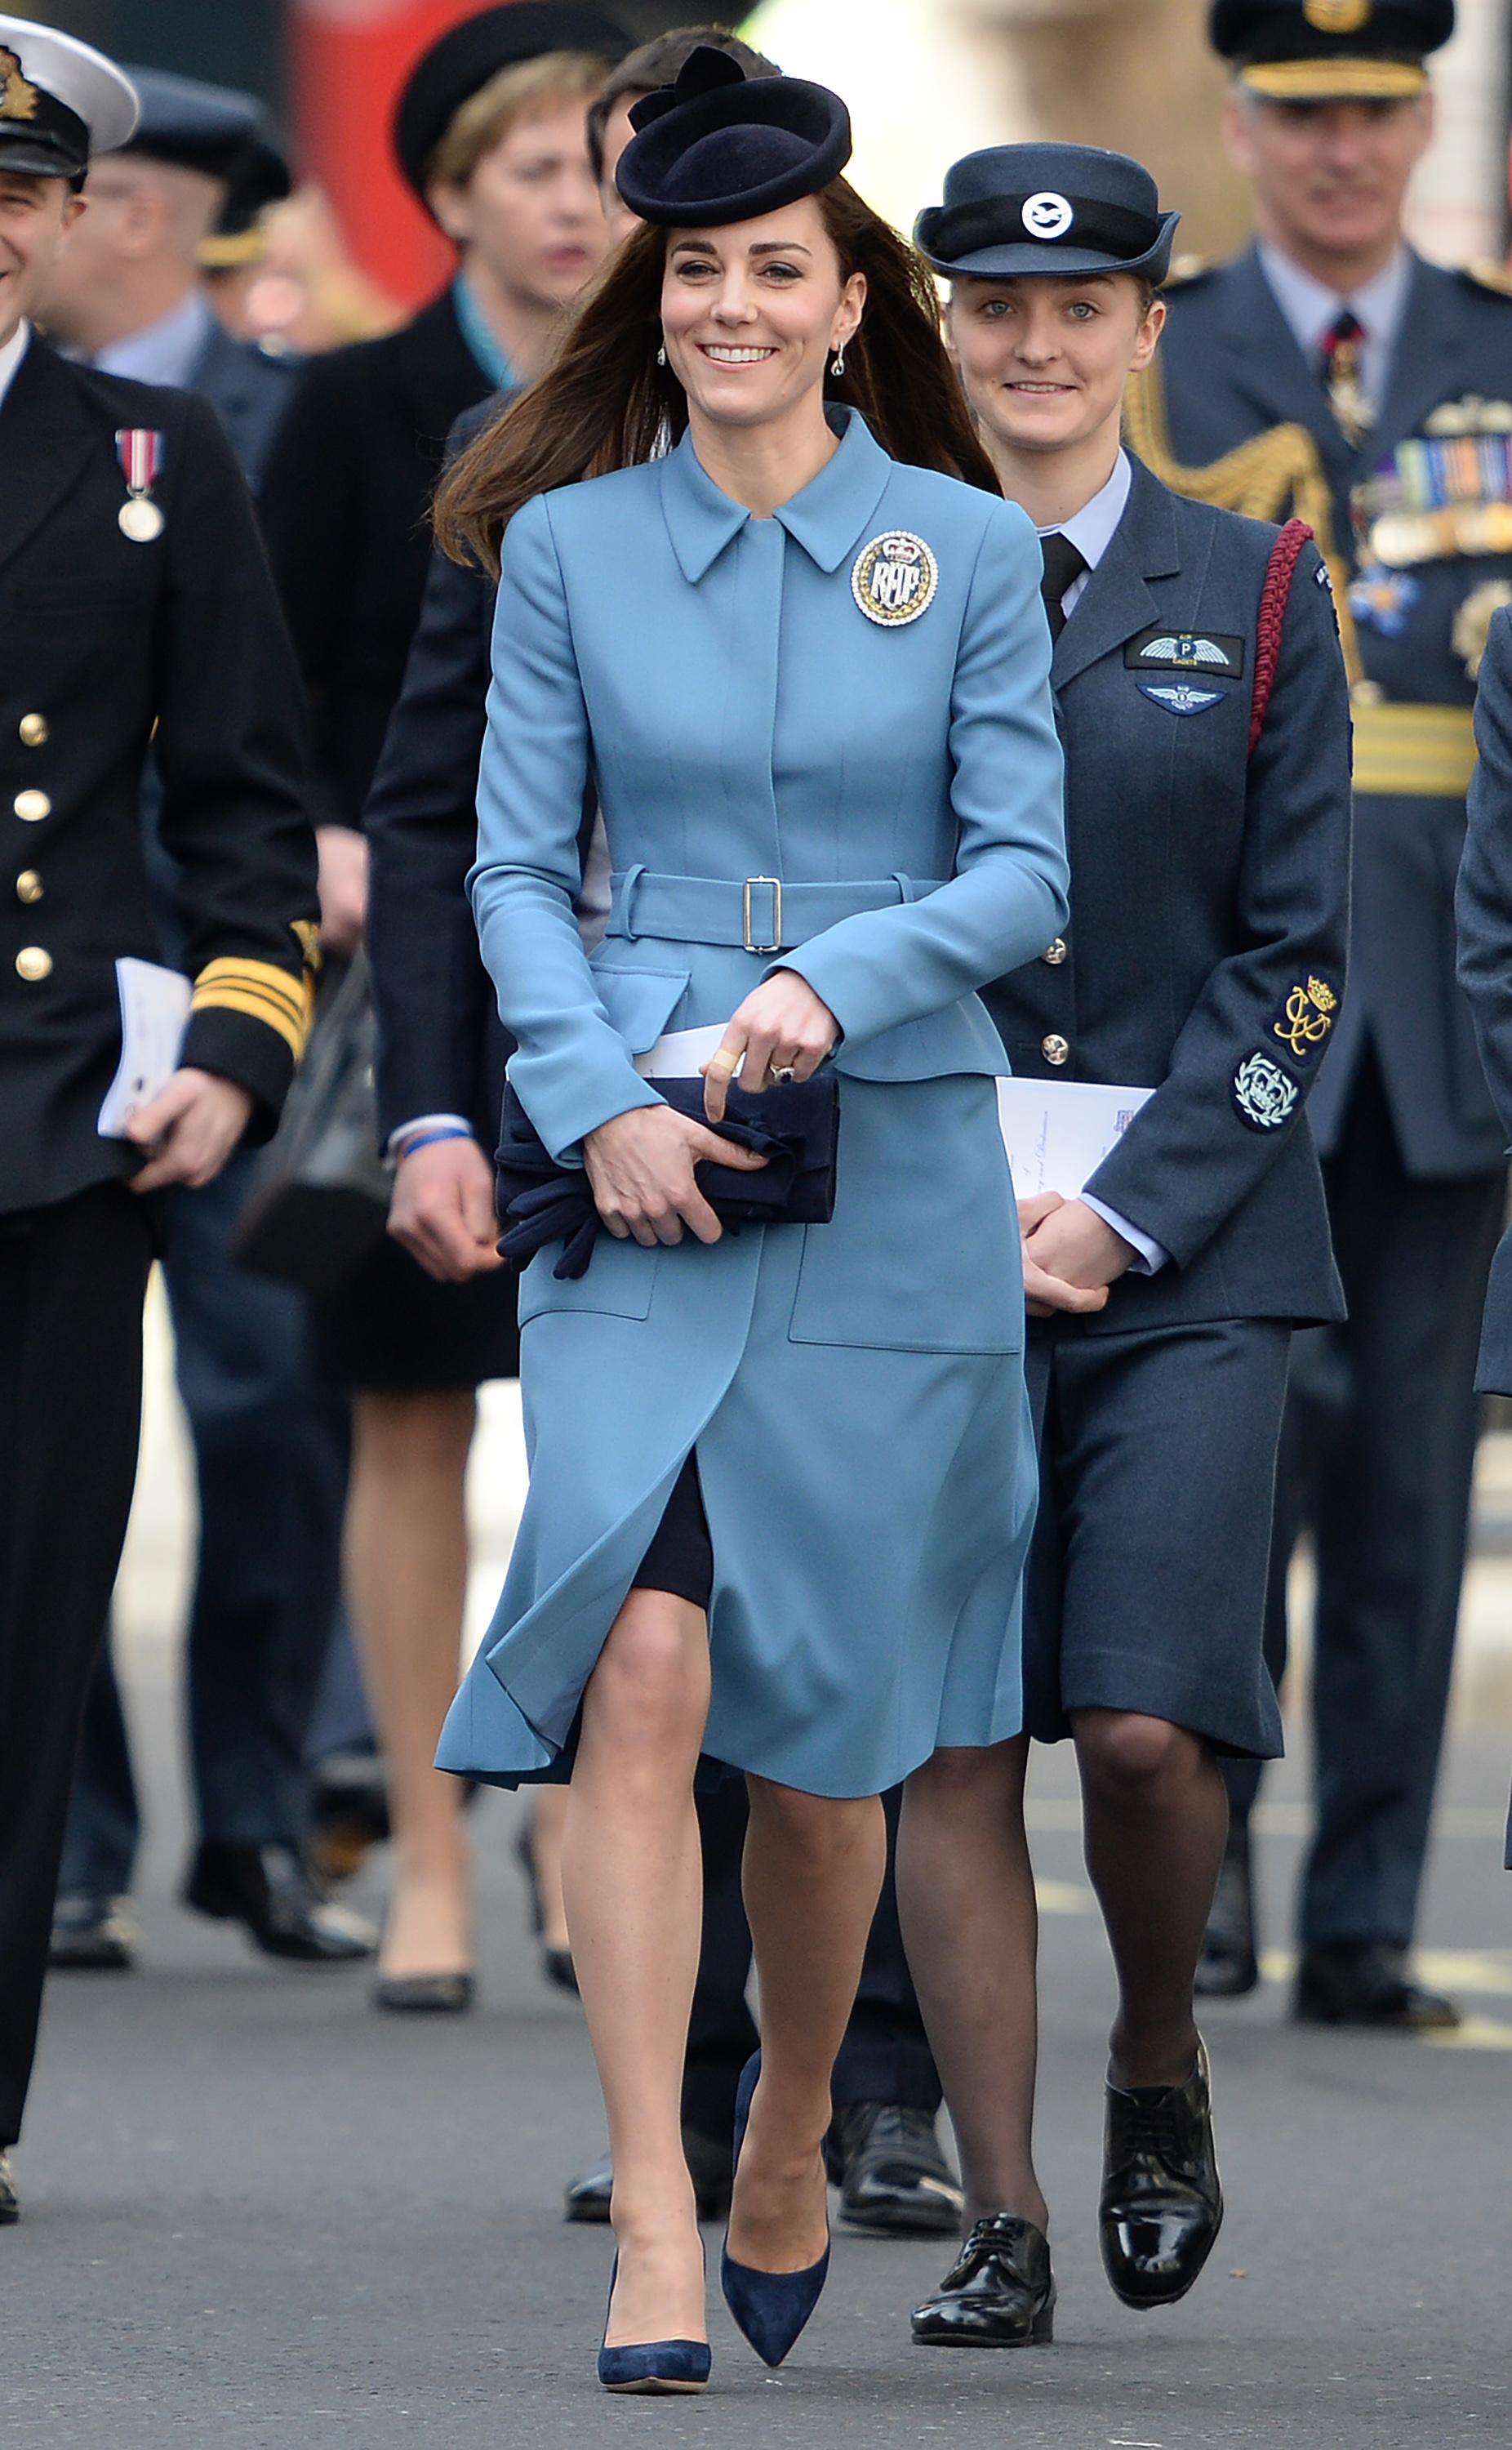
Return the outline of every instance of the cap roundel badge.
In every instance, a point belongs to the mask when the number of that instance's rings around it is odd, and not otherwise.
[[[852,568],[851,584],[856,603],[868,619],[881,626],[893,627],[913,623],[930,607],[939,586],[939,566],[933,551],[921,537],[908,531],[893,531],[878,535],[865,545]]]
[[[1022,208],[1021,219],[1029,237],[1037,240],[1056,240],[1065,235],[1072,227],[1075,218],[1074,207],[1065,197],[1054,191],[1042,191],[1028,198]]]

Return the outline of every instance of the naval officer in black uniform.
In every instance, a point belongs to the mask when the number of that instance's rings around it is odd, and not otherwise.
[[[244,484],[214,414],[193,396],[68,366],[38,337],[30,320],[63,235],[80,213],[89,153],[126,141],[138,107],[128,80],[89,47],[8,14],[0,17],[0,819],[9,852],[0,975],[0,1301],[8,1330],[0,1344],[0,2219],[17,2210],[7,2150],[18,2134],[35,2043],[50,1915],[81,1708],[119,1557],[134,1477],[141,1388],[141,1303],[165,1190],[210,1180],[242,1139],[270,1133],[306,1034],[305,946],[315,934],[315,861],[295,672]],[[102,1108],[123,1060],[121,960],[153,965],[145,983],[166,1001],[142,822],[142,778],[150,740],[162,784],[161,839],[182,874],[189,1012],[178,1054],[143,1066],[124,1129],[102,1135]]]
[[[1226,124],[1232,151],[1255,183],[1258,243],[1238,259],[1176,284],[1155,382],[1134,405],[1134,440],[1173,486],[1270,517],[1296,508],[1318,528],[1333,564],[1354,685],[1356,851],[1350,1003],[1333,1035],[1313,1105],[1349,1323],[1298,1342],[1278,1488],[1270,1641],[1278,1668],[1285,1654],[1286,1572],[1299,1529],[1310,1528],[1317,1567],[1314,1690],[1317,1825],[1303,1877],[1295,2012],[1305,2019],[1408,2028],[1454,2023],[1454,2006],[1416,1985],[1409,1964],[1452,1662],[1478,1420],[1473,1380],[1482,1300],[1504,1201],[1503,1133],[1483,1080],[1467,1006],[1454,981],[1452,897],[1473,757],[1470,669],[1512,574],[1512,305],[1502,275],[1444,270],[1421,261],[1402,237],[1402,201],[1433,126],[1425,59],[1453,30],[1453,0],[1216,0],[1212,39],[1236,70]],[[1245,1838],[1255,1773],[1234,1778],[1235,1837],[1205,1968],[1208,1987],[1238,1991],[1255,1979]]]
[[[1306,529],[1268,526],[1173,496],[1119,443],[1125,382],[1155,358],[1175,223],[1138,163],[1081,146],[1036,145],[986,149],[956,165],[917,237],[950,289],[946,333],[998,481],[1039,529],[1066,781],[1071,920],[1037,960],[986,992],[1017,1077],[1004,1087],[1031,1316],[1024,1363],[1040,1450],[1040,1505],[1024,1592],[1024,1736],[988,1751],[942,1751],[908,1782],[898,1869],[904,1935],[960,2144],[970,2227],[961,2259],[913,2321],[921,2344],[1014,2346],[1050,2338],[1056,2294],[1032,2147],[1036,2049],[1034,1888],[1021,1811],[1029,1740],[1074,1740],[1084,1799],[1087,1859],[1119,1976],[1106,2100],[1100,2244],[1112,2288],[1136,2308],[1173,2304],[1201,2272],[1222,2218],[1206,2055],[1193,2020],[1192,1979],[1228,1830],[1219,1760],[1279,1754],[1281,1724],[1262,1643],[1274,1472],[1293,1326],[1341,1316],[1322,1182],[1307,1113],[1320,1054],[1344,1012],[1350,807],[1347,697],[1328,573]],[[1099,1118],[1087,1153],[1057,1152],[1063,1115],[1094,1108]]]
[[[174,1191],[166,1282],[173,1322],[176,1376],[194,1443],[199,1534],[186,1643],[187,1722],[199,1838],[187,1876],[189,1902],[241,1920],[267,1953],[306,1963],[359,1958],[371,1952],[372,1932],[321,1896],[302,1859],[308,1783],[303,1746],[338,1607],[348,1435],[346,1406],[311,1367],[307,1302],[299,1292],[238,1266],[229,1254],[256,1155],[238,1152],[211,1185]],[[142,115],[127,144],[92,165],[88,211],[59,256],[39,306],[48,336],[76,360],[105,373],[194,390],[213,404],[254,491],[295,379],[294,360],[230,337],[211,311],[199,253],[230,193],[254,173],[257,193],[288,188],[254,97],[156,70],[132,70]],[[52,1965],[110,1971],[132,1962],[135,1933],[128,1901],[142,1822],[129,1744],[107,1641],[91,1682],[53,1922]],[[172,865],[160,851],[153,867],[165,942],[177,955],[184,934]],[[153,831],[158,791],[149,775],[145,804]]]

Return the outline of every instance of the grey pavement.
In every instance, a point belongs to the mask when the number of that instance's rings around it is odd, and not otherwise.
[[[1103,2034],[1111,2006],[1107,1954],[1083,1880],[1070,1768],[1063,1752],[1041,1759],[1035,1815],[1045,1905],[1042,2159],[1056,2211],[1061,2312],[1055,2349],[989,2356],[913,2349],[905,2308],[943,2266],[937,2246],[843,2239],[820,2315],[784,2375],[767,2379],[714,2301],[715,2387],[697,2401],[606,2401],[591,2373],[611,2253],[606,2234],[561,2224],[559,2185],[602,2141],[591,2066],[577,2010],[540,1982],[511,1854],[514,1799],[483,1798],[475,1818],[483,1939],[481,2006],[470,2020],[414,2028],[370,2012],[362,1974],[268,1965],[232,1931],[196,1921],[171,1899],[184,1845],[167,1650],[133,1651],[130,1701],[155,1802],[144,1878],[142,1970],[54,1980],[21,2171],[27,2217],[0,2239],[0,2440],[16,2450],[243,2450],[243,2445],[383,2450],[427,2437],[459,2450],[585,2450],[648,2440],[753,2450],[949,2443],[953,2450],[1173,2450],[1233,2442],[1257,2450],[1443,2450],[1512,2440],[1508,2119],[1512,2061],[1512,1880],[1499,1869],[1508,1740],[1495,1730],[1457,1739],[1426,1920],[1435,1971],[1451,1971],[1477,2014],[1467,2048],[1300,2032],[1285,2022],[1282,1987],[1209,2014],[1230,2217],[1208,2276],[1181,2308],[1134,2317],[1107,2293],[1094,2242]],[[1278,1942],[1302,1819],[1298,1767],[1275,1780],[1265,1854],[1269,1935]],[[381,1857],[355,1901],[380,1903]]]

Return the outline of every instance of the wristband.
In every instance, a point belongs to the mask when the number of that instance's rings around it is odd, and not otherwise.
[[[461,1126],[451,1126],[423,1133],[412,1138],[404,1142],[397,1153],[397,1163],[400,1164],[413,1154],[425,1147],[446,1141],[463,1139],[471,1141],[475,1138],[472,1131]]]

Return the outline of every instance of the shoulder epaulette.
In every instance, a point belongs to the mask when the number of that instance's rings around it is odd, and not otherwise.
[[[1477,288],[1493,293],[1504,298],[1512,298],[1512,271],[1491,259],[1483,259],[1458,268],[1464,280]]]

